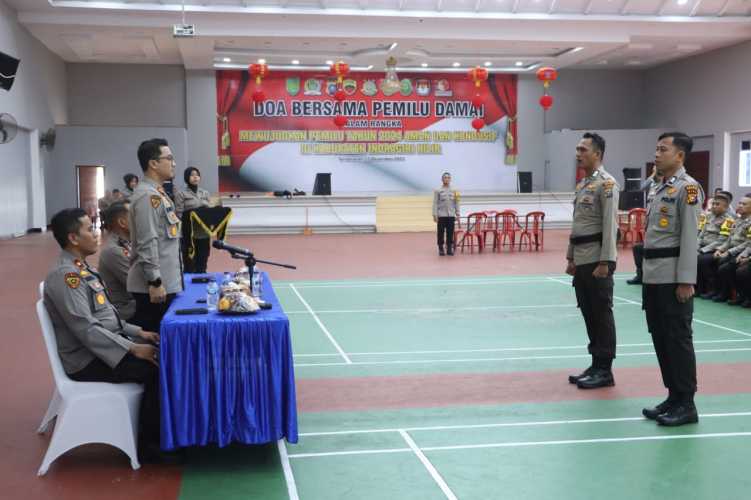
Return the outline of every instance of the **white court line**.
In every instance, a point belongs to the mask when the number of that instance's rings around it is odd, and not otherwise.
[[[293,282],[297,288],[326,287],[335,287],[337,286],[348,287],[355,285],[360,286],[415,285],[443,284],[482,283],[505,283],[539,281],[545,281],[550,277],[554,278],[559,277],[564,278],[568,275],[521,275],[517,276],[479,277],[474,278],[470,277],[462,278],[430,278],[398,279],[382,281],[352,280]],[[279,283],[278,286],[283,287],[289,286],[293,283]],[[625,275],[617,279],[627,279],[629,278]]]
[[[399,430],[399,433],[415,454],[425,467],[444,494],[448,500],[458,500],[445,481],[432,464],[408,434],[403,430]]]
[[[550,278],[543,278],[539,279],[526,279],[499,281],[450,281],[438,282],[434,281],[430,282],[390,283],[383,283],[363,284],[356,282],[348,284],[324,285],[296,285],[299,289],[333,288],[369,288],[392,287],[396,288],[407,287],[435,287],[439,285],[476,286],[481,286],[515,284],[544,283],[548,282]]]
[[[744,332],[739,330],[727,327],[714,323],[698,319],[694,317],[693,322],[719,329],[739,334],[747,337],[751,337],[751,333]],[[615,295],[612,297],[630,304],[641,306],[642,302]],[[551,281],[554,281],[565,284],[569,285],[570,284],[555,278],[547,278]]]
[[[678,435],[657,435],[611,438],[576,439],[566,440],[534,441],[491,443],[463,445],[423,447],[421,451],[444,451],[477,449],[500,448],[545,446],[580,444],[615,443],[688,439],[696,439],[740,437],[751,437],[751,432],[732,432],[727,433],[682,434]],[[375,450],[358,450],[338,452],[330,452],[310,453],[289,455],[289,458],[313,458],[333,456],[362,455],[381,453],[392,453],[408,451],[412,449]]]
[[[277,441],[281,464],[282,465],[289,498],[291,500],[299,500],[296,484],[289,460],[289,458],[283,438]]]
[[[313,317],[321,329],[345,361],[345,364],[350,364],[353,362],[342,349],[316,314],[307,302],[298,291],[292,283],[290,287],[298,297],[303,304]]]
[[[299,434],[300,437],[333,436],[339,435],[385,433],[394,433],[403,430],[409,432],[436,431],[451,430],[515,427],[528,427],[604,423],[627,422],[649,422],[643,417],[618,417],[616,418],[582,419],[539,421],[513,422],[507,422],[483,424],[471,424],[439,426],[392,428],[365,429],[337,431],[327,431],[304,433]],[[729,412],[726,413],[700,414],[700,418],[750,417],[751,412]]]
[[[351,361],[348,363],[335,362],[325,363],[295,363],[295,367],[316,367],[353,365],[389,365],[412,364],[449,363],[488,362],[513,361],[549,360],[556,359],[568,359],[591,358],[591,354],[573,354],[571,355],[522,356],[518,357],[483,358],[443,359],[417,360],[363,361]],[[751,348],[733,348],[729,349],[705,349],[695,350],[695,353],[741,352],[747,351],[751,351]],[[652,356],[656,355],[654,351],[646,351],[648,352],[619,353],[618,357]]]
[[[372,309],[329,310],[317,310],[316,314],[346,314],[351,313],[355,314],[366,313],[398,313],[402,312],[425,313],[449,313],[459,311],[478,311],[512,309],[534,309],[557,308],[575,308],[578,306],[575,304],[551,304],[529,305],[498,305],[480,306],[429,308],[394,308]],[[285,314],[309,314],[309,311],[286,311]],[[622,306],[628,304],[618,304]]]
[[[586,345],[572,345],[570,346],[526,347],[491,348],[481,349],[438,350],[408,351],[357,352],[351,352],[347,354],[350,356],[383,355],[402,355],[425,354],[443,354],[497,352],[511,352],[563,350],[586,349]],[[695,340],[693,344],[710,344],[751,342],[751,339],[742,339]],[[326,357],[339,356],[335,353],[317,353],[313,354],[302,354],[294,355],[295,358],[322,357]],[[651,347],[654,345],[650,342],[643,343],[617,344],[616,348],[639,347]]]

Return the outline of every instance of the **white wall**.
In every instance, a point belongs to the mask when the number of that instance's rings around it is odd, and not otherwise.
[[[606,140],[606,149],[603,163],[606,170],[615,177],[622,190],[624,187],[623,168],[642,168],[642,178],[645,172],[645,163],[649,162],[654,160],[654,152],[657,139],[662,131],[654,129],[642,129],[638,130],[596,130]],[[550,165],[548,175],[549,184],[561,186],[560,191],[570,191],[574,189],[576,176],[575,157],[575,147],[586,130],[567,130],[552,132],[546,135],[546,147],[548,159]]]
[[[187,109],[188,147],[187,165],[198,167],[202,174],[201,184],[206,189],[213,193],[218,191],[218,182],[216,132],[217,117],[216,104],[216,79],[214,70],[206,71],[186,71]]]
[[[67,77],[69,112],[69,124],[79,126],[186,127],[186,116],[185,71],[183,67],[171,65],[101,64],[90,64],[68,64]]]
[[[739,188],[737,176],[737,150],[732,147],[740,142],[732,140],[733,132],[751,132],[751,100],[749,96],[749,83],[751,79],[751,41],[735,46],[718,50],[658,67],[647,71],[645,77],[646,90],[645,113],[647,126],[655,128],[665,128],[681,130],[693,136],[713,136],[710,190],[723,185],[737,196],[746,192],[746,188]]]
[[[127,173],[134,173],[142,178],[142,172],[137,160],[137,148],[143,140],[158,137],[167,139],[178,162],[176,169],[178,187],[180,186],[187,153],[187,140],[185,128],[147,127],[89,127],[66,126],[58,128],[58,139],[53,164],[46,177],[47,197],[47,212],[50,217],[59,210],[74,206],[77,200],[76,185],[76,165],[101,165],[105,167],[105,184],[109,190],[113,187],[122,189],[123,185],[122,177]]]
[[[15,11],[0,1],[0,51],[22,60],[13,86],[10,91],[0,90],[0,111],[14,115],[22,130],[12,144],[0,145],[0,165],[3,169],[3,182],[0,188],[0,237],[15,235],[21,233],[32,227],[44,227],[46,219],[44,211],[45,202],[44,171],[49,167],[51,155],[44,149],[40,150],[38,146],[38,134],[58,124],[67,123],[67,112],[64,62],[47,49],[17,22]]]

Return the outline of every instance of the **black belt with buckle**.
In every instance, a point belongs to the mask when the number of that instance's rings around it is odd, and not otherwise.
[[[587,235],[581,236],[570,236],[570,243],[573,245],[578,245],[586,243],[595,242],[602,242],[603,235],[601,232],[596,234]]]
[[[644,259],[668,258],[673,257],[679,257],[680,253],[680,247],[671,247],[669,248],[656,248],[644,249]]]

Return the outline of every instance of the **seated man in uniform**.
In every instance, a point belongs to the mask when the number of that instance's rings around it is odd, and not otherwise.
[[[109,233],[100,254],[98,267],[111,301],[118,311],[123,320],[130,321],[135,312],[135,300],[127,290],[127,278],[130,267],[130,235],[128,211],[128,203],[118,202],[113,204],[105,211],[103,216],[105,224]]]
[[[732,198],[732,194],[719,190],[711,200],[711,211],[708,215],[702,214],[700,224],[698,268],[696,294],[704,298],[713,295],[716,284],[717,266],[717,260],[714,256],[714,252],[727,241],[734,223],[734,218],[728,214],[728,207]]]
[[[717,269],[717,278],[713,296],[705,297],[716,302],[726,302],[730,297],[730,293],[735,287],[736,270],[739,264],[739,256],[751,242],[748,236],[751,231],[751,198],[745,196],[738,202],[737,211],[738,217],[735,221],[728,239],[720,246],[714,252]],[[733,301],[734,306],[737,301]]]
[[[97,251],[98,243],[91,220],[83,209],[63,209],[53,217],[51,223],[54,236],[62,250],[44,282],[44,303],[52,321],[59,353],[65,373],[74,381],[121,383],[133,382],[143,384],[144,389],[139,418],[139,458],[145,462],[161,462],[174,461],[177,456],[161,453],[159,449],[160,428],[158,366],[158,334],[144,330],[121,319],[108,297],[97,271],[86,263],[86,258]],[[133,342],[135,338],[141,339],[142,343]]]

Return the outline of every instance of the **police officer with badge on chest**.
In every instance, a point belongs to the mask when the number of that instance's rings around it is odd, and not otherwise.
[[[145,385],[140,407],[138,452],[140,460],[152,462],[165,462],[180,457],[170,456],[159,451],[160,430],[159,407],[158,347],[159,337],[157,333],[145,330],[123,320],[111,302],[97,270],[86,262],[86,258],[96,253],[99,246],[92,222],[83,209],[63,209],[53,217],[51,223],[53,233],[62,250],[58,258],[45,279],[43,301],[52,322],[59,356],[66,374],[75,381],[121,383],[135,382]]]
[[[698,414],[694,402],[694,395],[697,389],[696,364],[692,335],[693,298],[697,271],[698,246],[697,229],[704,195],[697,181],[687,174],[684,164],[693,147],[693,140],[682,132],[670,132],[659,136],[655,156],[655,165],[664,177],[663,183],[656,188],[654,201],[648,206],[643,269],[643,307],[662,375],[663,382],[668,391],[668,398],[652,408],[645,408],[642,412],[646,418],[656,420],[660,425],[675,426],[698,422]]]
[[[165,139],[153,139],[142,142],[138,150],[138,158],[145,177],[136,187],[132,197],[129,222],[132,248],[132,265],[128,274],[127,289],[136,301],[136,318],[144,328],[158,332],[160,322],[176,294],[183,289],[182,271],[180,255],[180,220],[176,214],[174,205],[162,186],[164,182],[173,178],[175,170],[175,159]]]
[[[136,305],[135,301],[127,289],[127,278],[130,267],[131,249],[129,227],[129,203],[117,202],[109,206],[102,216],[103,220],[106,225],[108,234],[107,238],[100,253],[98,267],[108,293],[111,300],[124,320],[129,321],[134,317]]]
[[[572,230],[567,253],[567,274],[572,275],[578,305],[583,315],[589,339],[588,350],[592,357],[592,365],[581,374],[569,376],[569,382],[583,389],[590,389],[613,386],[612,364],[616,349],[616,333],[613,312],[613,273],[616,267],[617,249],[617,212],[619,188],[615,180],[602,166],[605,149],[605,140],[596,133],[586,133],[576,147],[577,167],[585,169],[586,177],[579,182],[576,189]]]

